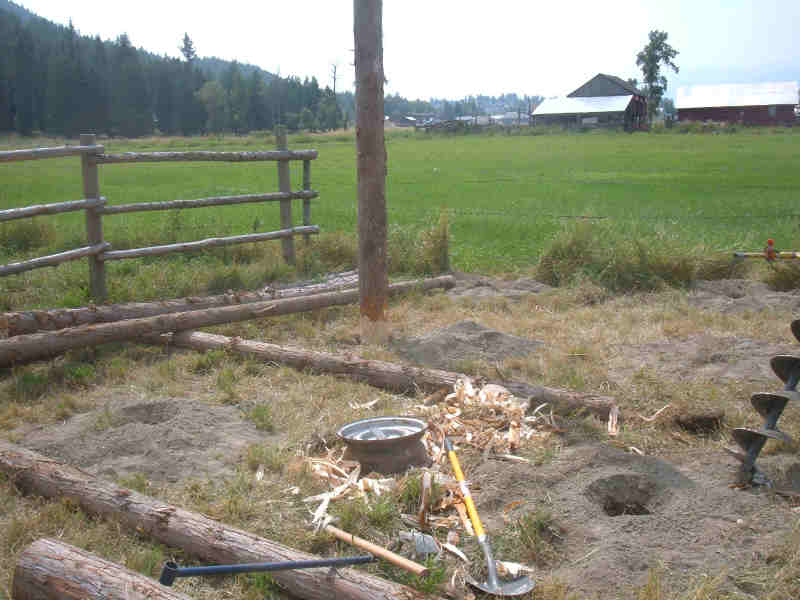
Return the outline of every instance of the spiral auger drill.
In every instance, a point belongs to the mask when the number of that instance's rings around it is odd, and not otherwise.
[[[741,462],[737,484],[744,485],[770,485],[769,479],[757,468],[755,461],[768,439],[792,443],[791,438],[777,428],[777,422],[789,402],[800,400],[800,392],[796,391],[800,376],[800,356],[778,355],[771,359],[771,366],[774,372],[784,383],[784,391],[774,392],[763,392],[752,394],[751,403],[756,411],[765,419],[762,429],[737,428],[733,430],[732,436],[740,449],[724,448]],[[800,319],[792,322],[791,329],[796,339],[800,342]]]

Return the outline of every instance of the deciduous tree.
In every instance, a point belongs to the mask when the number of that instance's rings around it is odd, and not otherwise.
[[[674,58],[680,53],[667,43],[668,34],[663,31],[654,30],[649,33],[649,43],[637,55],[637,66],[640,66],[643,74],[643,81],[646,86],[648,101],[648,114],[651,121],[660,104],[663,95],[667,88],[667,81],[665,76],[661,75],[661,65],[670,67],[678,74],[679,68],[674,62]]]

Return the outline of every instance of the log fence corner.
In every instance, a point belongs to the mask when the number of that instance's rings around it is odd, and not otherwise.
[[[319,196],[311,187],[310,163],[318,157],[317,150],[289,150],[285,128],[276,129],[276,150],[251,152],[216,152],[206,151],[105,154],[105,146],[97,144],[96,134],[80,134],[80,145],[7,151],[0,151],[0,163],[74,156],[80,156],[83,190],[83,199],[0,210],[0,222],[82,210],[85,214],[87,244],[82,247],[0,266],[0,278],[34,269],[53,266],[86,257],[89,264],[89,288],[92,299],[98,304],[105,303],[107,296],[107,281],[105,265],[107,261],[201,250],[206,248],[281,239],[283,259],[289,264],[295,264],[294,236],[301,235],[308,244],[311,234],[319,234],[319,226],[311,225],[311,200]],[[193,161],[239,162],[273,161],[277,163],[279,192],[142,203],[107,206],[107,199],[100,195],[98,165],[156,162],[187,162]],[[279,202],[281,229],[275,231],[211,238],[180,243],[112,251],[112,244],[103,237],[103,217],[131,212],[167,210],[266,202]],[[289,161],[303,161],[302,189],[292,191]],[[292,217],[292,200],[303,200],[302,226],[295,226]]]

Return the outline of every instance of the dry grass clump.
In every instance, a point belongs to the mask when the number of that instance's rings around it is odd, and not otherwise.
[[[743,272],[744,266],[738,266],[728,255],[709,255],[701,249],[688,249],[664,237],[654,236],[642,239],[611,226],[593,223],[579,223],[563,230],[543,252],[536,269],[536,275],[539,280],[554,286],[566,286],[589,282],[615,293],[654,291],[670,287],[685,287],[697,279],[730,277]]]
[[[800,288],[800,264],[790,260],[773,263],[764,275],[764,282],[772,289],[778,291],[790,291]]]

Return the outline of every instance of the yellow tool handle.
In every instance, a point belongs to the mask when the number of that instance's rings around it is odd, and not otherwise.
[[[459,483],[469,516],[475,531],[475,535],[479,538],[485,537],[485,533],[470,492],[468,488],[459,462],[451,442],[446,439],[445,444],[448,454],[456,479]]]

